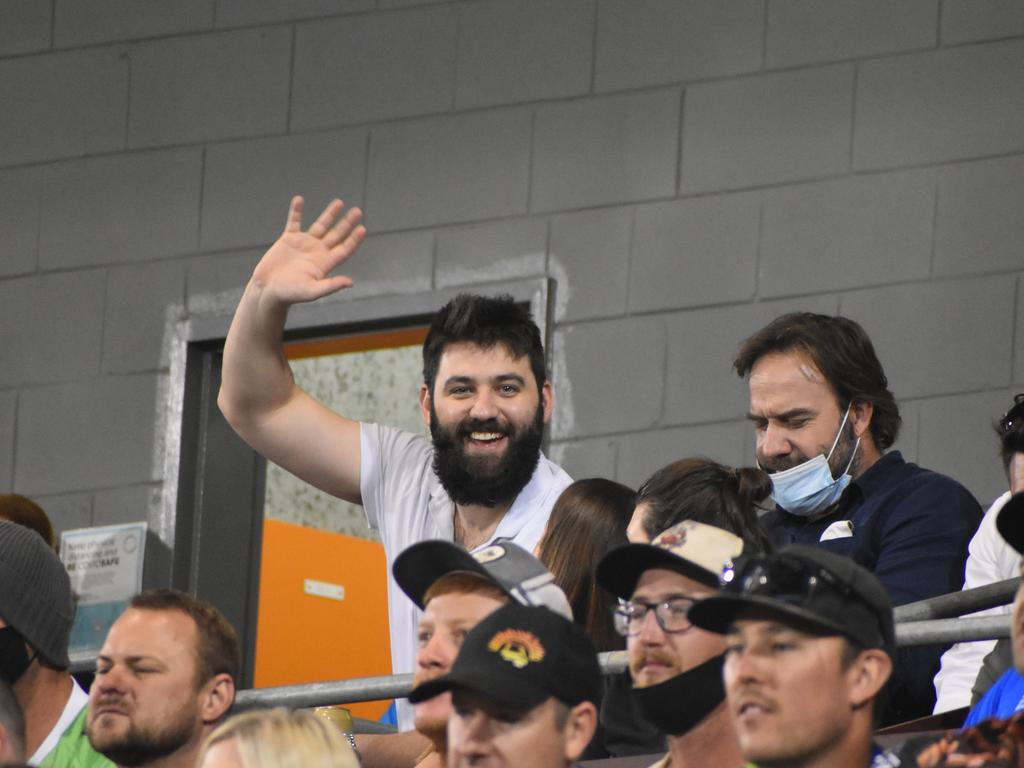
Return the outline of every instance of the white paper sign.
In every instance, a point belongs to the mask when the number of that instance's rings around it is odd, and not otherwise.
[[[78,602],[69,650],[75,656],[98,651],[110,627],[126,606],[129,598],[141,590],[147,523],[142,522],[65,531],[61,534],[60,555],[71,580],[71,586]]]

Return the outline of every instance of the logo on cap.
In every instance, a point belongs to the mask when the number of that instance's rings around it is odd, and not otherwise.
[[[487,647],[490,651],[499,653],[500,657],[518,669],[522,669],[532,662],[539,662],[544,658],[545,652],[544,648],[536,636],[525,630],[506,629],[495,634],[489,642]]]
[[[484,564],[491,562],[500,558],[506,554],[506,550],[502,546],[496,545],[492,545],[472,554],[477,563]]]

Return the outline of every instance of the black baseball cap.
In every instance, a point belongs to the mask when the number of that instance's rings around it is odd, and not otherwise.
[[[410,702],[418,703],[455,688],[471,690],[500,705],[524,710],[531,709],[552,697],[570,706],[586,701],[599,704],[603,684],[595,648],[583,630],[572,621],[546,608],[509,603],[486,617],[467,634],[449,674],[420,684],[409,695]]]
[[[424,608],[424,596],[431,586],[443,576],[456,572],[466,572],[476,575],[493,584],[519,604],[543,606],[572,620],[572,611],[564,592],[555,584],[553,576],[541,562],[526,550],[507,539],[497,539],[494,543],[471,553],[451,542],[442,540],[428,540],[416,543],[401,552],[393,563],[392,570],[396,582],[418,607]]]
[[[1019,553],[1024,553],[1024,492],[1020,492],[1011,496],[1001,508],[996,519],[997,529],[1002,537]]]
[[[721,578],[731,573],[734,558],[742,554],[744,543],[741,538],[721,528],[691,520],[685,520],[665,530],[648,544],[634,543],[623,545],[609,551],[597,565],[596,578],[600,586],[620,598],[627,599],[631,597],[642,574],[651,568],[660,568],[674,571],[712,587],[717,587]]]
[[[776,618],[786,624],[824,634],[845,636],[867,648],[880,648],[892,655],[896,646],[892,605],[884,586],[872,573],[848,558],[818,547],[793,544],[773,554],[754,557],[744,562],[731,581],[725,584],[719,594],[696,603],[688,612],[692,624],[723,635],[736,619],[748,615]]]

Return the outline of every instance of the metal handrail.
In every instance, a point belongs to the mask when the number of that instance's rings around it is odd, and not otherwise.
[[[1020,583],[1019,577],[1006,580],[970,589],[950,593],[899,606],[894,609],[894,618],[897,624],[905,622],[947,618],[1005,605],[1012,601]]]

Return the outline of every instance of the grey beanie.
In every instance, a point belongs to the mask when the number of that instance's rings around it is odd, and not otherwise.
[[[69,576],[60,560],[38,533],[15,523],[0,520],[0,617],[21,634],[26,641],[51,665],[60,669],[69,668],[68,645],[74,613],[74,607]]]

